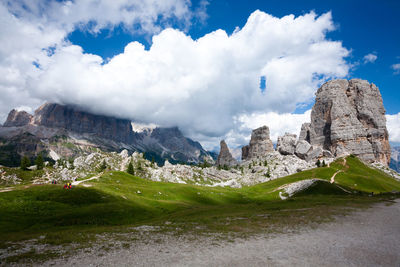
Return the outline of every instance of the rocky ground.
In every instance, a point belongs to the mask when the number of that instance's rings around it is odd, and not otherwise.
[[[240,238],[219,240],[214,237],[175,236],[168,234],[153,233],[152,227],[140,227],[140,238],[124,248],[105,250],[98,249],[105,244],[99,244],[98,248],[79,252],[72,257],[54,260],[45,263],[46,266],[186,266],[346,266],[400,266],[400,233],[399,229],[400,221],[400,201],[398,200],[393,203],[380,203],[367,210],[358,211],[344,217],[338,217],[334,222],[321,224],[317,228],[303,227],[298,231],[293,232],[287,228],[287,233],[265,235],[261,234],[246,239]]]

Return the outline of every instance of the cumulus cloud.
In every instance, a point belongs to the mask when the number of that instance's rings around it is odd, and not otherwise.
[[[280,18],[258,11],[252,13],[244,26],[229,36],[224,30],[217,30],[195,40],[180,30],[168,28],[153,36],[149,50],[136,41],[126,45],[124,52],[105,62],[101,57],[83,52],[82,48],[62,39],[63,30],[57,31],[63,23],[69,27],[85,26],[94,31],[109,24],[116,24],[113,16],[105,14],[103,19],[90,14],[85,21],[79,14],[57,18],[47,18],[57,22],[45,27],[39,19],[36,23],[26,23],[19,17],[13,15],[2,5],[4,12],[16,22],[15,30],[28,39],[21,28],[31,25],[35,45],[25,48],[28,59],[23,58],[29,65],[15,64],[15,80],[10,82],[0,80],[0,92],[8,91],[11,96],[24,92],[24,99],[32,99],[27,102],[13,100],[13,106],[32,105],[29,101],[54,101],[66,104],[76,104],[93,112],[127,118],[144,123],[154,123],[164,126],[178,125],[186,134],[211,146],[217,140],[222,137],[233,140],[238,144],[248,138],[249,129],[261,126],[255,124],[263,119],[278,118],[279,114],[289,117],[288,113],[293,112],[300,103],[310,103],[318,86],[328,79],[347,76],[349,67],[345,59],[350,52],[338,41],[327,40],[326,33],[335,29],[330,12],[319,16],[313,12],[297,17],[290,15]],[[298,132],[296,127],[274,125],[272,120],[264,124],[269,125],[274,139],[284,131]],[[11,48],[12,53],[0,59],[13,62],[13,56],[19,54]],[[266,88],[262,91],[259,87],[261,77],[265,77]],[[27,16],[40,16],[40,9],[31,11]],[[62,2],[63,5],[78,5],[79,2]],[[14,8],[13,12],[23,14],[27,11]],[[48,33],[48,39],[38,40],[41,35]],[[183,10],[172,16],[186,16]],[[9,110],[11,104],[0,100]],[[300,117],[293,121],[301,125]],[[14,71],[7,66],[4,71]],[[125,23],[124,17],[118,23]],[[27,71],[21,71],[24,65]],[[87,22],[96,21],[93,25]]]
[[[390,67],[394,70],[394,74],[400,74],[400,63],[396,64],[394,64]]]
[[[388,115],[390,114],[386,115],[387,123],[387,127],[389,134],[389,141],[392,142],[396,143],[400,143],[400,113],[396,113],[398,114]]]
[[[187,27],[194,15],[190,10],[190,0],[165,0],[161,1],[157,0],[100,0],[72,1],[53,1],[33,0],[3,1],[11,12],[19,17],[35,22],[45,24],[50,24],[57,28],[70,32],[77,27],[86,30],[96,33],[105,28],[113,28],[122,24],[125,29],[132,31],[153,34],[160,32],[162,28],[169,25],[174,20]],[[200,16],[204,16],[204,2],[199,8]]]
[[[38,98],[30,89],[28,85],[29,81],[36,79],[41,72],[36,66],[43,65],[52,60],[50,56],[58,49],[62,49],[71,45],[65,38],[72,31],[78,28],[94,33],[103,28],[112,28],[119,25],[132,32],[137,32],[151,35],[168,26],[171,20],[188,28],[191,18],[197,17],[197,12],[204,18],[206,3],[202,4],[195,13],[189,10],[190,4],[189,0],[167,0],[163,1],[149,0],[138,0],[134,1],[120,0],[56,1],[32,0],[20,0],[16,1],[0,0],[0,92],[2,96],[0,100],[0,120],[4,121],[9,110],[19,106],[27,106],[34,108],[41,104],[46,98]]]
[[[264,114],[260,114],[242,115],[238,119],[242,128],[247,129],[254,129],[264,125],[268,126],[270,130],[270,136],[272,141],[276,144],[278,136],[282,136],[286,133],[294,133],[298,135],[301,129],[301,125],[306,122],[310,122],[311,110],[308,110],[301,114],[285,113],[281,114],[274,112],[269,112]]]
[[[377,59],[378,58],[376,54],[377,53],[370,53],[368,54],[363,57],[364,63],[365,64],[370,63],[374,63]]]

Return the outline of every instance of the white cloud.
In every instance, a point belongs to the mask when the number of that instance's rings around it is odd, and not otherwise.
[[[363,57],[364,63],[365,64],[370,63],[374,63],[377,59],[378,58],[376,54],[377,53],[370,53],[368,54]]]
[[[214,31],[196,40],[179,30],[169,28],[153,36],[151,48],[147,50],[138,42],[129,43],[123,52],[105,63],[100,56],[84,53],[81,47],[62,41],[53,28],[36,23],[25,23],[21,18],[13,17],[17,23],[14,30],[21,33],[21,38],[32,39],[35,45],[21,48],[28,58],[23,57],[22,64],[15,64],[16,79],[8,84],[6,80],[0,80],[0,93],[9,91],[11,103],[0,100],[7,110],[15,106],[27,105],[32,106],[39,100],[55,101],[67,104],[77,104],[94,112],[129,118],[144,123],[154,123],[164,126],[178,125],[187,135],[211,145],[221,137],[229,138],[239,145],[251,121],[257,120],[259,114],[286,114],[294,111],[299,104],[312,102],[314,93],[320,84],[328,79],[347,76],[349,66],[345,60],[349,52],[341,43],[326,39],[325,34],[335,29],[330,12],[319,16],[312,12],[298,17],[292,15],[277,18],[260,11],[255,11],[242,28],[229,35],[223,30]],[[103,19],[91,14],[87,20],[80,18],[84,15],[74,14],[72,19],[50,17],[57,30],[64,20],[66,25],[76,25],[76,21],[85,23],[91,19],[98,20],[95,26],[87,26],[93,31],[115,22],[114,16],[105,14]],[[8,55],[0,60],[13,62],[14,56],[18,58],[19,52],[10,48]],[[21,28],[31,25],[35,34],[31,37],[26,37]],[[260,76],[266,76],[266,89],[263,94],[259,88]],[[43,29],[43,34],[50,33],[43,45],[39,40],[42,33],[37,29]],[[289,126],[276,126],[270,124],[274,139],[276,135],[272,129],[279,131]],[[55,41],[54,50],[50,53],[38,48],[51,46]],[[25,93],[23,99],[31,98],[33,102],[20,100],[21,91]],[[1,64],[9,73],[11,65]],[[40,64],[40,68],[33,67],[32,60]],[[184,10],[175,14],[186,14]],[[123,18],[118,23],[126,23]],[[120,11],[109,11],[114,14]],[[2,109],[3,117],[6,110]],[[92,13],[97,14],[96,8]]]
[[[205,15],[206,2],[194,14],[189,10],[190,2],[186,0],[167,0],[163,1],[149,0],[144,1],[112,0],[65,1],[23,0],[14,1],[0,0],[0,95],[0,121],[4,121],[9,110],[18,106],[28,106],[34,108],[41,104],[46,98],[36,96],[30,89],[28,85],[30,80],[35,80],[41,72],[31,63],[35,62],[44,65],[52,61],[51,54],[57,49],[63,49],[71,44],[65,39],[68,34],[78,27],[93,32],[97,32],[102,28],[112,28],[119,25],[130,31],[151,34],[158,32],[164,27],[169,25],[169,20],[174,20],[185,28],[189,26],[190,19],[200,13],[200,17]]]
[[[138,32],[153,34],[160,32],[162,28],[169,25],[174,18],[184,26],[189,26],[191,20],[194,15],[190,10],[190,0],[165,0],[161,1],[157,0],[97,0],[75,1],[55,1],[33,0],[4,1],[12,13],[27,20],[44,24],[50,24],[57,28],[70,32],[77,27],[93,32],[98,32],[102,29],[107,28],[111,29],[121,24],[128,30]],[[204,16],[204,8],[205,2],[199,9],[200,15]]]
[[[387,127],[389,134],[389,141],[391,142],[400,143],[400,113],[396,113],[398,114],[388,115],[390,114],[386,115],[387,123]]]
[[[400,63],[396,64],[394,64],[390,67],[394,70],[394,74],[400,74]]]
[[[282,136],[286,133],[293,133],[298,136],[300,132],[302,124],[306,122],[310,122],[311,110],[307,110],[302,114],[297,114],[287,113],[279,114],[275,112],[270,112],[263,114],[259,114],[243,115],[238,118],[238,121],[241,122],[241,127],[249,130],[257,128],[266,125],[270,128],[270,139],[276,144],[278,136]]]

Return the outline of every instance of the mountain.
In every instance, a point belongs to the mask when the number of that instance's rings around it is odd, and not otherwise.
[[[46,159],[71,158],[84,154],[88,154],[99,149],[105,151],[119,151],[126,149],[131,152],[136,151],[145,152],[147,158],[161,164],[167,159],[172,163],[182,162],[189,163],[196,163],[206,160],[213,163],[213,156],[202,148],[201,144],[183,136],[178,127],[166,128],[147,128],[140,131],[134,131],[130,120],[94,114],[83,110],[75,106],[46,103],[37,109],[33,115],[23,111],[12,110],[3,126],[0,126],[0,164],[11,166],[18,166],[21,155],[26,155],[31,158],[37,157],[38,153],[43,153]]]
[[[392,147],[391,153],[391,157],[390,168],[400,173],[400,146],[395,146],[397,147]]]

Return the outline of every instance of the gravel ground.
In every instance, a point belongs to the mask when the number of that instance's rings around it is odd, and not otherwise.
[[[191,240],[187,237],[179,237],[169,234],[144,234],[142,239],[131,244],[129,248],[121,248],[104,251],[94,249],[88,252],[82,252],[66,259],[52,260],[45,265],[68,266],[294,266],[400,266],[400,199],[393,204],[380,203],[367,210],[354,212],[350,215],[338,218],[333,223],[325,223],[314,229],[307,227],[302,228],[299,232],[286,234],[278,234],[266,236],[260,235],[245,239],[235,239],[231,241],[224,241],[216,242],[214,238],[201,237]]]

